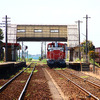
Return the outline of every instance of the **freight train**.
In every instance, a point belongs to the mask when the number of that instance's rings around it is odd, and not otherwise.
[[[57,67],[66,67],[66,61],[65,63],[66,53],[66,44],[62,43],[52,42],[53,43],[49,43],[47,46],[47,63],[50,68]]]

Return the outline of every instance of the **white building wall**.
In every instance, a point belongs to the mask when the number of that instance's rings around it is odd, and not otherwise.
[[[16,33],[17,25],[15,24],[10,24],[12,25],[8,26],[8,43],[16,43]]]
[[[69,25],[67,26],[68,30],[68,45],[69,47],[73,47],[77,46],[79,42],[79,38],[77,25]]]

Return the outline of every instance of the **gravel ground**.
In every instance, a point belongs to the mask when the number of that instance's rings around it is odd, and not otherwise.
[[[79,90],[73,85],[64,78],[56,73],[55,72],[53,69],[47,68],[46,68],[55,81],[56,81],[58,85],[61,89],[65,96],[66,99],[67,97],[67,100],[86,100],[86,96]]]
[[[1,94],[0,92],[0,100],[15,100],[13,99],[17,100],[22,90],[29,75],[30,74],[23,73],[19,76],[21,77],[16,78],[16,80],[15,80],[8,86],[7,87]]]
[[[91,93],[95,95],[96,97],[100,98],[100,89],[94,87],[87,82],[86,82],[83,80],[76,78],[69,74],[69,69],[68,71],[66,70],[67,71],[60,70],[59,72],[63,73],[63,74],[76,83],[82,87],[87,90]],[[83,78],[88,77],[86,75],[84,76],[80,76],[83,77],[85,77]],[[78,76],[79,76],[79,75],[78,74]]]
[[[86,72],[86,71],[85,72],[83,71],[81,72],[81,71],[76,71],[72,69],[69,69],[67,68],[67,70],[68,70],[74,74],[81,77],[84,77],[86,79],[96,83],[100,85],[100,79],[98,79],[98,77],[99,75],[97,75],[95,74],[93,75],[93,73],[90,72]],[[87,73],[86,75],[85,73]],[[93,76],[94,76],[94,77]],[[97,77],[96,77],[97,76]]]
[[[52,100],[52,99],[49,87],[48,86],[47,81],[45,77],[44,73],[41,66],[37,66],[35,70],[35,72],[34,72],[28,87],[26,92],[25,95],[24,100]]]

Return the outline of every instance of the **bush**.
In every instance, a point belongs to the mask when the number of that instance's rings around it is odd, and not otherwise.
[[[41,61],[41,57],[39,57],[39,61]]]
[[[30,61],[33,59],[31,58],[27,59]]]

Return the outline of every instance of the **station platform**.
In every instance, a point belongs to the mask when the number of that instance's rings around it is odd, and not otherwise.
[[[3,62],[5,63],[0,63],[0,78],[2,78],[6,76],[10,76],[16,73],[16,72],[24,67],[26,67],[26,62]]]
[[[77,70],[82,71],[89,71],[90,70],[89,66],[90,64],[89,63],[81,62],[82,63],[78,62],[66,62],[67,67]]]
[[[10,67],[21,66],[26,66],[26,62],[2,62],[4,63],[0,63],[0,68]]]

